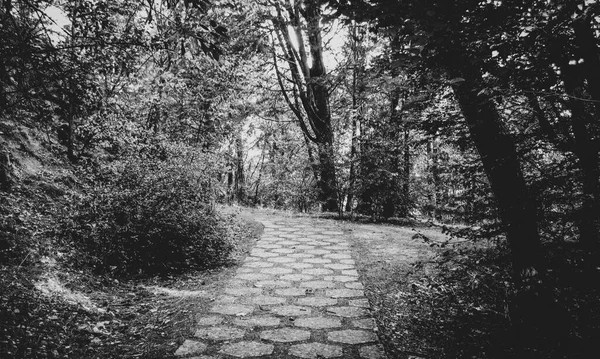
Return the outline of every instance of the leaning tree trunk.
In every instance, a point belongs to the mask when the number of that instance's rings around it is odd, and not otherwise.
[[[575,141],[575,153],[578,158],[582,174],[583,199],[580,217],[580,235],[581,241],[587,250],[594,255],[594,268],[598,262],[600,253],[600,163],[598,139],[593,137],[592,133],[597,133],[597,122],[600,118],[600,74],[598,70],[600,63],[600,52],[597,45],[597,40],[591,25],[592,12],[588,10],[583,17],[574,24],[575,38],[579,56],[584,59],[583,63],[575,66],[569,66],[567,62],[563,68],[565,91],[570,95],[569,104],[572,110],[572,128]],[[585,81],[587,92],[591,98],[593,106],[589,106],[590,111],[586,111],[585,105],[580,99],[586,97],[583,91]]]
[[[520,166],[513,140],[504,125],[492,99],[484,95],[479,95],[482,88],[478,83],[477,75],[466,76],[463,70],[461,74],[465,80],[454,85],[454,91],[464,117],[468,125],[471,137],[481,157],[482,162],[497,203],[502,221],[506,228],[506,237],[511,252],[514,276],[518,285],[522,284],[524,279],[531,277],[537,277],[536,273],[543,273],[544,269],[542,262],[541,245],[537,227],[536,208],[529,194]]]
[[[581,99],[586,97],[583,91],[584,80],[577,68],[566,63],[561,69],[564,75],[563,79],[566,93],[570,96],[568,103],[571,114],[571,125],[574,141],[573,152],[576,156],[581,170],[581,178],[583,194],[582,204],[578,215],[580,236],[580,241],[589,252],[593,253],[597,251],[600,225],[600,220],[598,211],[598,201],[600,197],[600,187],[599,178],[600,174],[598,150],[588,129],[591,121],[590,115]]]

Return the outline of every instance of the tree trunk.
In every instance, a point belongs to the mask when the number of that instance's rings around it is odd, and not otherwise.
[[[485,95],[479,94],[482,87],[478,86],[477,75],[465,73],[461,72],[465,80],[454,86],[454,92],[469,128],[471,137],[480,155],[487,176],[498,205],[501,218],[506,230],[507,241],[511,251],[514,277],[518,285],[522,284],[524,279],[531,277],[537,278],[536,274],[544,272],[544,267],[542,262],[541,245],[537,227],[536,208],[530,197],[522,174],[513,139],[506,129],[492,99]]]
[[[363,80],[365,56],[361,41],[358,38],[356,22],[352,20],[350,41],[351,41],[353,61],[352,80],[352,109],[353,109],[351,146],[350,161],[349,186],[346,207],[346,212],[351,212],[354,208],[356,180],[359,166],[356,162],[359,160],[360,132],[361,119],[362,115],[361,111],[362,103],[362,94],[364,90]]]
[[[246,199],[246,188],[244,169],[244,149],[242,136],[239,132],[236,137],[236,159],[235,182],[235,193],[236,199],[238,203],[245,203]]]
[[[357,113],[352,121],[352,136],[351,143],[350,164],[349,183],[349,187],[346,205],[346,212],[351,212],[353,209],[354,196],[356,183],[357,173],[357,169],[358,167],[356,163],[359,158],[359,137],[360,135],[359,130],[360,126],[359,119]]]
[[[582,173],[583,198],[580,216],[580,235],[581,241],[587,251],[595,255],[594,268],[598,262],[600,253],[600,186],[599,147],[597,138],[593,138],[593,134],[597,128],[593,129],[600,117],[600,75],[598,71],[600,60],[596,37],[590,23],[592,13],[588,9],[585,16],[574,24],[575,37],[580,56],[584,59],[583,63],[572,67],[565,63],[564,69],[575,72],[580,71],[581,75],[573,73],[564,73],[565,91],[571,96],[569,101],[572,109],[572,127],[575,140],[575,153],[578,157]],[[584,79],[585,80],[587,92],[593,101],[593,105],[588,112],[595,112],[595,118],[585,112],[585,106],[580,99],[585,97],[583,90]]]
[[[591,122],[590,114],[586,110],[585,105],[580,99],[584,98],[584,81],[580,69],[576,66],[572,66],[565,62],[561,69],[564,75],[563,79],[566,93],[570,96],[568,103],[571,114],[571,122],[574,140],[574,153],[577,157],[582,176],[582,183],[583,197],[579,215],[579,222],[580,240],[586,250],[590,253],[598,252],[600,221],[600,216],[598,202],[600,198],[600,174],[598,150],[588,129]]]
[[[338,190],[333,147],[334,138],[329,105],[329,97],[328,88],[325,84],[326,71],[323,58],[323,49],[320,24],[321,12],[319,2],[310,0],[306,2],[306,16],[308,40],[312,62],[309,71],[309,77],[307,81],[308,90],[314,103],[307,112],[310,122],[314,123],[315,134],[318,141],[320,165],[320,187],[324,211],[338,211]]]
[[[410,130],[407,128],[404,129],[404,166],[403,177],[402,190],[403,204],[399,210],[399,217],[407,218],[409,214],[410,200],[410,168],[411,170],[410,161],[410,147],[409,142]]]
[[[339,211],[338,210],[337,188],[335,166],[333,160],[333,149],[331,145],[326,145],[318,144],[319,163],[320,162],[319,166],[320,176],[318,185],[321,190],[320,199],[323,204],[322,211],[333,212]]]
[[[439,150],[437,141],[434,137],[427,145],[427,149],[429,160],[429,171],[428,182],[430,187],[429,194],[429,201],[431,208],[430,217],[433,219],[439,219],[440,215],[438,210],[439,204],[439,198],[438,194],[439,190],[439,157],[438,159]]]

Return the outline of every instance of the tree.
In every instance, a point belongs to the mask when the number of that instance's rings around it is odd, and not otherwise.
[[[431,60],[429,65],[444,69],[451,80],[455,95],[469,128],[470,136],[480,155],[497,202],[502,220],[506,227],[507,238],[512,254],[515,278],[518,282],[531,276],[535,277],[544,270],[540,248],[540,239],[538,233],[535,206],[530,197],[521,169],[514,142],[501,117],[483,76],[483,62],[481,58],[481,48],[475,45],[480,38],[483,29],[487,29],[491,20],[490,14],[484,12],[489,8],[476,1],[459,2],[432,1],[426,6],[410,1],[387,2],[372,6],[362,3],[362,13],[377,18],[381,28],[389,27],[408,35],[404,38],[411,43],[405,46],[405,55],[416,59],[421,57],[426,50]],[[355,9],[349,10],[348,5],[343,2],[335,2],[338,9],[346,14],[356,13]],[[401,22],[386,15],[402,13],[405,21]]]
[[[331,114],[329,106],[329,94],[328,79],[323,57],[324,49],[322,38],[322,2],[318,0],[309,0],[304,2],[296,1],[292,3],[281,1],[270,2],[272,12],[271,23],[273,27],[273,59],[276,66],[276,72],[281,89],[288,105],[296,117],[303,133],[317,147],[319,172],[318,187],[320,188],[324,211],[338,211],[338,188],[335,165],[334,142],[334,134],[331,122]],[[286,77],[278,62],[284,62],[288,68],[290,77]]]

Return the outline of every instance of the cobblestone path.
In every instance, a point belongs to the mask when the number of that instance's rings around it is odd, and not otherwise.
[[[224,284],[224,295],[217,300],[209,313],[197,319],[197,329],[193,338],[186,340],[175,353],[178,357],[203,359],[218,358],[343,358],[385,359],[385,355],[378,341],[374,320],[370,317],[369,304],[365,296],[348,243],[333,222],[311,219],[263,216],[256,219],[265,225],[265,232],[230,282]]]

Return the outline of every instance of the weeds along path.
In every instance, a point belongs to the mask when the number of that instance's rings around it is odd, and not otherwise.
[[[370,307],[352,257],[349,243],[340,227],[335,221],[310,218],[291,218],[283,215],[260,213],[253,218],[265,225],[264,233],[230,282],[223,283],[224,291],[209,312],[197,318],[195,333],[178,348],[174,355],[185,358],[244,358],[248,357],[271,358],[349,358],[382,359],[386,357],[378,338],[376,326],[370,312]]]

